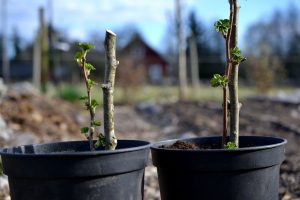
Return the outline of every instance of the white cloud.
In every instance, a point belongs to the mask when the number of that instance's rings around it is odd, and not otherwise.
[[[98,1],[96,0],[88,0],[82,5],[82,1],[76,0],[67,0],[55,6],[57,11],[56,14],[55,22],[63,23],[67,24],[74,23],[90,24],[91,22],[106,23],[116,24],[131,23],[139,23],[144,21],[149,22],[159,22],[164,20],[164,14],[167,9],[172,9],[173,0],[160,1],[156,0],[151,1],[145,0],[141,1],[127,0],[113,0],[115,1],[107,0]],[[67,18],[63,18],[63,16],[68,16]]]
[[[48,7],[51,2],[53,6],[53,18],[54,26],[57,27],[65,32],[73,38],[84,39],[90,34],[90,31],[101,31],[107,28],[115,29],[119,29],[129,24],[133,24],[147,32],[143,34],[146,34],[151,37],[150,41],[156,41],[158,44],[160,40],[167,24],[166,12],[173,13],[174,7],[174,0],[83,0],[12,0],[7,0],[8,4],[9,18],[9,32],[11,35],[13,27],[17,27],[22,36],[28,39],[32,39],[38,27],[38,8],[44,6],[46,11],[46,18],[49,18],[49,12]],[[185,8],[191,6],[196,0],[185,0],[184,2]],[[152,35],[149,31],[154,33]]]

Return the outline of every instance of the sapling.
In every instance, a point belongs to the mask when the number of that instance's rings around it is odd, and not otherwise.
[[[96,133],[96,128],[101,125],[101,122],[95,119],[96,108],[100,105],[99,104],[97,100],[92,98],[92,87],[96,85],[96,82],[90,79],[91,71],[93,71],[97,69],[91,64],[87,62],[87,53],[95,46],[92,44],[84,43],[80,43],[77,47],[81,50],[75,53],[75,60],[76,60],[80,68],[83,77],[85,82],[86,90],[87,94],[84,96],[80,97],[80,100],[84,101],[87,110],[89,110],[90,116],[90,122],[89,127],[82,127],[81,129],[81,133],[82,133],[88,138],[89,142],[90,150],[95,150],[95,147],[100,146],[104,144],[104,137],[102,133],[97,133],[98,140],[97,141],[94,146],[93,138]]]
[[[238,0],[229,0],[230,8],[230,15],[229,19],[222,19],[218,20],[215,24],[215,30],[221,34],[225,40],[226,48],[226,66],[224,75],[215,74],[211,81],[211,86],[216,87],[221,86],[223,89],[223,131],[222,146],[225,148],[230,148],[230,149],[239,147],[239,113],[241,105],[238,98],[238,72],[240,63],[245,60],[240,49],[238,47],[238,16],[240,8],[238,4]],[[227,143],[228,117],[229,116],[230,120],[230,135],[229,140]]]
[[[90,123],[89,127],[85,127],[81,128],[81,132],[89,139],[90,149],[93,150],[97,147],[101,146],[105,146],[105,149],[110,150],[114,150],[117,145],[117,139],[114,132],[114,111],[113,98],[115,79],[116,70],[118,63],[116,59],[116,34],[107,29],[104,43],[106,54],[106,62],[104,82],[102,85],[103,93],[103,100],[104,122],[104,131],[105,135],[97,131],[97,127],[101,126],[101,122],[95,119],[96,109],[99,105],[98,101],[92,98],[92,87],[96,85],[96,82],[90,79],[91,70],[93,72],[96,68],[91,64],[87,62],[87,54],[94,46],[93,44],[83,43],[79,44],[78,46],[80,50],[75,54],[75,58],[80,68],[85,81],[87,95],[81,97],[80,99],[84,101],[86,107],[90,114]],[[96,133],[98,139],[94,145],[93,138]]]

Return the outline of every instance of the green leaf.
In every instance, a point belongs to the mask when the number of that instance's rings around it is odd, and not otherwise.
[[[79,100],[87,100],[88,98],[88,96],[83,96],[79,97]]]
[[[81,130],[81,133],[88,133],[89,129],[88,127],[83,127],[79,130]]]
[[[85,42],[83,43],[79,43],[77,46],[77,47],[82,49],[82,50],[87,52],[91,49],[95,47],[93,44],[90,44]]]
[[[93,80],[89,79],[87,79],[88,87],[89,89],[93,87],[92,86],[96,85],[96,84]]]
[[[222,76],[219,74],[215,74],[211,80],[210,81],[212,87],[225,86],[228,82],[228,77],[226,75]]]
[[[87,139],[89,137],[88,132],[89,132],[89,128],[87,127],[82,127],[80,130],[82,134],[84,134]]]
[[[235,143],[233,142],[229,142],[223,146],[225,147],[223,148],[228,149],[236,149],[237,147]]]
[[[239,63],[244,59],[244,55],[243,57],[241,50],[237,47],[234,47],[234,49],[232,49],[231,56],[231,61],[235,63]]]
[[[86,63],[85,66],[86,69],[89,70],[96,70],[96,69],[92,64],[88,63]]]
[[[96,140],[95,147],[97,148],[103,146],[104,148],[105,144],[105,136],[101,133],[99,133],[97,137],[97,142]]]
[[[214,26],[216,31],[221,33],[223,35],[227,34],[227,32],[230,27],[230,21],[227,19],[222,19],[218,20],[217,22],[215,22]]]
[[[76,51],[74,58],[77,63],[81,63],[81,61],[83,57],[83,53],[79,51],[77,53]]]
[[[101,122],[99,121],[95,121],[91,124],[93,124],[93,126],[101,126]]]
[[[91,107],[94,108],[95,108],[100,105],[99,104],[97,101],[98,100],[92,99],[91,103]]]

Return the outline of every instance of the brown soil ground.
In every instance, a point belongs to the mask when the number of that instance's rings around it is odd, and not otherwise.
[[[286,147],[286,159],[281,168],[280,185],[281,183],[280,194],[281,199],[286,200],[292,199],[295,200],[300,200],[300,153],[299,149],[300,143],[300,105],[296,104],[287,104],[279,102],[275,102],[268,100],[252,100],[244,101],[240,115],[240,135],[257,135],[272,136],[285,138],[289,141]],[[142,112],[142,114],[147,121],[157,125],[163,130],[167,127],[173,127],[171,133],[168,132],[164,133],[165,138],[179,138],[183,135],[192,136],[203,136],[222,135],[222,110],[219,103],[209,102],[176,102],[178,103],[165,104],[161,105],[161,111],[154,116]]]
[[[164,139],[178,138],[194,136],[209,136],[222,134],[222,111],[220,103],[210,102],[173,102],[175,103],[154,104],[155,110],[150,112],[145,109],[136,109],[131,106],[118,106],[115,108],[116,128],[116,132],[120,138],[137,139],[141,139],[153,141],[158,141]],[[240,118],[240,135],[261,135],[281,137],[285,138],[289,141],[286,147],[286,159],[281,167],[280,186],[280,198],[283,200],[300,200],[300,194],[300,104],[287,104],[271,101],[267,100],[250,100],[243,102]],[[39,96],[29,95],[21,95],[11,92],[7,97],[0,105],[0,113],[7,123],[7,126],[20,134],[27,132],[33,133],[41,142],[76,139],[84,139],[80,132],[80,126],[87,121],[88,116],[80,106],[71,104],[60,100]],[[155,168],[151,166],[146,169],[145,194],[145,200],[159,200],[158,186]],[[101,111],[96,116],[102,117]],[[0,141],[2,146],[7,145],[2,143],[5,141]]]
[[[49,98],[43,96],[18,94],[12,91],[9,91],[5,100],[0,105],[0,114],[7,123],[7,127],[20,134],[26,132],[34,134],[34,137],[37,138],[38,142],[45,142],[78,139],[83,138],[80,132],[80,128],[77,117],[78,113],[78,109],[71,104],[62,100]],[[3,144],[0,146],[5,146],[8,144]],[[5,141],[1,141],[2,144]]]

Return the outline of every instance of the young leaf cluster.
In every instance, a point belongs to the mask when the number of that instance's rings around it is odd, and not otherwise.
[[[214,26],[216,31],[220,33],[224,36],[226,36],[227,33],[229,28],[230,28],[230,21],[227,19],[222,19],[218,20],[217,22],[215,22]]]
[[[229,142],[223,146],[225,147],[223,148],[228,149],[236,149],[237,147],[235,143],[233,142]]]
[[[105,146],[105,136],[101,133],[99,133],[97,137],[97,142],[96,140],[95,146],[96,148]]]
[[[88,52],[95,47],[93,44],[86,43],[84,42],[85,43],[80,43],[76,46],[79,48],[83,51]]]
[[[243,56],[241,51],[238,47],[234,47],[232,50],[231,55],[231,61],[234,63],[239,63],[243,61],[244,60],[244,56]]]
[[[222,76],[219,74],[215,74],[211,80],[210,81],[212,87],[218,87],[220,86],[225,87],[228,82],[228,77],[226,75]]]
[[[90,79],[90,72],[96,70],[96,69],[92,64],[88,63],[86,58],[87,54],[94,46],[93,44],[84,43],[80,43],[77,47],[79,48],[79,51],[75,53],[75,57],[74,58],[75,60],[78,64],[80,68],[86,84],[86,89],[87,93],[86,95],[79,98],[80,100],[84,101],[84,103],[86,107],[90,112],[90,126],[88,127],[82,127],[81,129],[81,133],[85,135],[85,137],[89,139],[90,143],[90,148],[94,150],[93,139],[93,135],[96,133],[98,139],[95,145],[95,147],[99,147],[99,145],[103,145],[105,141],[102,133],[97,133],[95,132],[97,129],[97,127],[101,126],[101,122],[100,121],[95,119],[96,108],[100,105],[99,104],[96,99],[92,99],[92,92],[91,90],[94,85],[96,85],[96,82]]]
[[[89,127],[82,127],[80,130],[82,134],[84,134],[87,139],[89,136]]]
[[[87,79],[87,85],[88,89],[92,89],[91,88],[96,85],[95,81],[91,80],[92,79]]]

